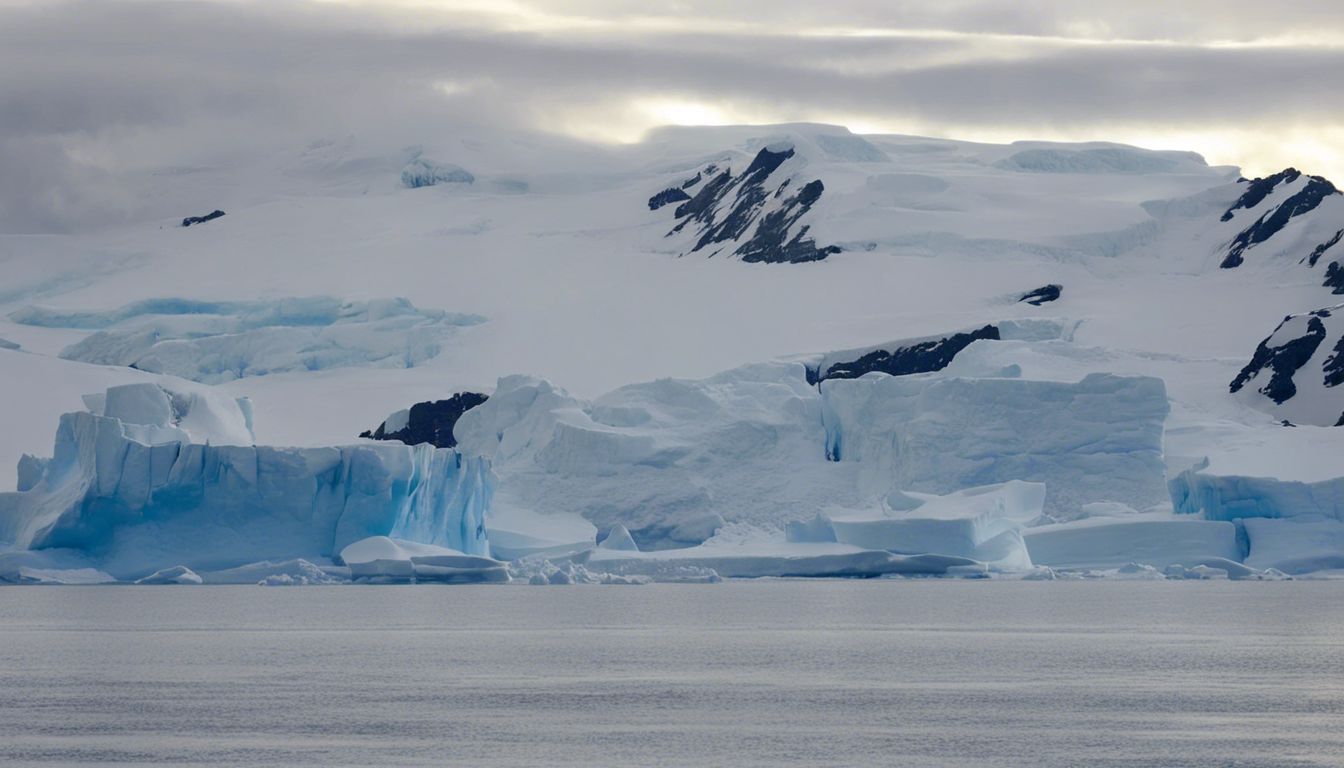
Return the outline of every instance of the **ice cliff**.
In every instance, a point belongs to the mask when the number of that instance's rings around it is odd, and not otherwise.
[[[204,301],[170,298],[144,300],[109,310],[67,311],[38,306],[26,306],[10,314],[11,321],[27,326],[92,331],[88,336],[60,351],[65,359],[105,365],[127,366],[213,384],[273,373],[359,366],[411,368],[437,356],[445,339],[458,329],[486,321],[481,316],[418,308],[404,298],[347,302],[327,295],[248,301]]]
[[[812,387],[803,364],[782,362],[745,366],[702,380],[662,380],[624,387],[586,403],[543,380],[527,377],[502,378],[490,399],[463,414],[454,428],[459,451],[491,460],[501,479],[497,506],[586,519],[599,530],[623,525],[644,551],[704,543],[727,521],[775,527],[811,517],[829,507],[862,508],[901,490],[943,495],[975,486],[1021,480],[1045,483],[1045,512],[1101,501],[1119,502],[1141,509],[1167,500],[1161,439],[1169,404],[1160,379],[1099,374],[1076,381],[1031,381],[1006,377],[969,379],[932,374],[900,376],[872,373],[856,379],[830,379]]]
[[[113,576],[140,576],[168,566],[184,565],[195,570],[229,568],[264,559],[329,558],[351,542],[380,534],[448,547],[471,555],[488,555],[484,523],[494,485],[488,461],[433,447],[380,443],[324,448],[284,448],[252,445],[249,409],[205,388],[173,393],[151,383],[111,387],[102,398],[90,398],[91,411],[64,414],[60,421],[52,459],[27,461],[19,492],[0,494],[0,538],[24,549],[62,548],[86,552]]]

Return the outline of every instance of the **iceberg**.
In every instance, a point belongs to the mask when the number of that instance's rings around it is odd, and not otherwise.
[[[858,463],[860,486],[878,494],[892,487],[944,495],[965,488],[1017,480],[1045,483],[1045,513],[1074,509],[1092,502],[1119,502],[1141,509],[1168,501],[1163,458],[1164,423],[1169,410],[1164,383],[1160,378],[1091,374],[1076,382],[924,376],[881,376],[872,374],[855,379],[830,379],[820,383],[825,402],[827,454],[837,461]]]
[[[0,494],[0,538],[22,549],[64,548],[89,553],[109,574],[134,578],[171,565],[183,565],[196,571],[227,569],[263,559],[329,558],[354,541],[377,535],[397,536],[474,555],[489,554],[484,522],[494,484],[488,461],[446,449],[385,443],[326,448],[283,448],[252,445],[244,407],[209,390],[172,392],[150,383],[109,388],[104,397],[91,400],[101,411],[66,413],[59,422],[54,457],[41,464],[40,479],[29,478],[28,490]]]
[[[1209,472],[1206,467],[1196,467],[1182,472],[1170,480],[1170,493],[1174,509],[1179,513],[1200,514],[1209,519],[1234,520],[1245,518],[1291,518],[1299,515],[1327,517],[1344,521],[1344,477],[1302,480],[1270,477],[1257,477]]]
[[[1245,562],[1247,566],[1265,570],[1273,569],[1288,574],[1301,574],[1315,571],[1344,569],[1344,522],[1334,519],[1318,517],[1304,517],[1288,519],[1247,518],[1240,521],[1246,533],[1249,549]]]
[[[16,583],[25,584],[66,585],[88,585],[114,583],[116,579],[104,572],[93,568],[69,569],[54,569],[36,568],[24,566],[19,568]]]
[[[488,557],[467,554],[450,548],[383,536],[372,536],[350,544],[341,550],[339,558],[350,570],[352,578],[358,581],[393,582],[488,583],[493,582],[508,582],[510,578],[505,563]]]
[[[824,461],[820,395],[806,381],[802,363],[767,363],[737,369],[702,380],[662,380],[623,387],[587,403],[540,379],[518,376],[502,378],[488,400],[463,414],[453,429],[460,452],[489,459],[500,479],[496,506],[511,516],[524,509],[551,517],[586,520],[599,531],[622,525],[642,550],[695,546],[709,538],[728,520],[769,523],[838,502],[857,502],[849,469]]]
[[[203,578],[190,569],[184,566],[173,566],[173,567],[160,570],[150,575],[134,581],[139,585],[199,585],[203,583]]]
[[[623,387],[585,403],[544,380],[521,376],[503,377],[488,400],[462,414],[452,432],[462,453],[489,459],[499,477],[498,507],[587,520],[600,531],[622,525],[642,551],[699,546],[728,522],[791,528],[827,509],[872,509],[895,489],[931,495],[1026,480],[1043,502],[1002,501],[1036,510],[1022,519],[1105,501],[1144,509],[1168,500],[1161,439],[1168,406],[1161,379],[1097,374],[1072,382],[871,373],[855,379],[831,378],[814,387],[802,362],[776,362],[742,366],[702,380],[666,379]],[[1018,548],[1008,537],[1001,542],[1003,554]],[[955,551],[970,554],[974,546],[963,543]]]
[[[1014,481],[1009,483],[966,490],[944,496],[899,492],[888,497],[889,508],[878,515],[860,513],[832,514],[828,516],[835,540],[839,543],[909,555],[931,553],[963,557],[988,564],[999,570],[1030,570],[1032,561],[1020,532],[1022,526],[1040,517],[1045,494],[1044,484]]]
[[[652,552],[626,552],[611,550],[594,550],[587,562],[588,567],[623,575],[646,575],[656,580],[671,567],[714,572],[724,578],[819,578],[823,577],[868,578],[889,575],[949,575],[949,569],[964,567],[985,571],[986,565],[970,558],[933,554],[901,555],[842,544],[788,544],[780,542],[759,542],[728,545],[709,542],[696,547]]]
[[[0,584],[53,583],[108,583],[116,581],[114,577],[98,569],[95,562],[84,553],[72,550],[54,549],[37,551],[15,548],[0,542]]]
[[[339,566],[322,567],[302,558],[278,562],[262,561],[219,571],[201,573],[204,583],[211,584],[315,585],[349,582],[349,569]]]
[[[1023,534],[1032,562],[1053,568],[1092,569],[1118,568],[1134,563],[1161,568],[1173,565],[1193,566],[1214,558],[1238,562],[1244,557],[1237,540],[1237,529],[1232,523],[1159,513],[1142,513],[1128,516],[1091,518],[1024,529]]]
[[[638,546],[624,526],[618,524],[612,527],[603,541],[598,544],[598,548],[605,550],[628,551],[638,551]]]

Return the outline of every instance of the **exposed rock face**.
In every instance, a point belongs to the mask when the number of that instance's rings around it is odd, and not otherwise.
[[[1035,289],[1024,294],[1018,299],[1019,303],[1025,302],[1034,306],[1040,306],[1043,304],[1057,300],[1060,296],[1062,292],[1062,286],[1055,284],[1051,284]]]
[[[1308,266],[1314,267],[1322,256],[1328,251],[1340,242],[1341,238],[1344,237],[1344,228],[1334,233],[1333,237],[1315,248],[1307,260]]]
[[[1231,220],[1234,216],[1235,211],[1242,209],[1251,209],[1257,206],[1281,183],[1291,183],[1297,180],[1301,174],[1297,169],[1291,167],[1273,175],[1248,181],[1246,190],[1233,205],[1228,208],[1221,217],[1221,221],[1226,222]]]
[[[1332,289],[1332,293],[1337,294],[1344,294],[1344,267],[1339,260],[1328,265],[1325,278],[1323,285]]]
[[[1322,426],[1338,426],[1344,404],[1344,304],[1285,318],[1268,338],[1259,343],[1250,361],[1230,384],[1231,393],[1243,392],[1252,405],[1271,412],[1295,424],[1312,424]]]
[[[1279,405],[1296,395],[1297,389],[1292,377],[1311,359],[1326,336],[1326,330],[1320,317],[1313,313],[1306,321],[1306,330],[1301,335],[1281,334],[1286,328],[1292,329],[1297,318],[1292,316],[1284,320],[1271,336],[1260,343],[1251,360],[1230,384],[1230,392],[1239,392],[1245,384],[1264,370],[1270,371],[1269,381],[1257,390]]]
[[[1232,241],[1220,267],[1225,268],[1235,268],[1243,263],[1246,250],[1269,239],[1283,229],[1291,219],[1310,212],[1320,205],[1322,201],[1338,192],[1332,183],[1322,177],[1311,175],[1303,186],[1284,201],[1262,215],[1252,224],[1240,232]],[[1293,183],[1301,176],[1300,172],[1290,168],[1272,177],[1252,181],[1246,193],[1221,218],[1228,222],[1239,208],[1252,208],[1260,203],[1280,183]]]
[[[936,371],[945,368],[957,354],[974,341],[982,339],[1000,340],[999,328],[991,324],[972,331],[957,333],[945,337],[923,341],[910,345],[876,349],[847,362],[837,362],[820,369],[808,368],[808,382],[814,384],[830,379],[851,379],[876,371],[896,376]]]
[[[407,411],[402,411],[392,415],[374,430],[361,433],[360,437],[378,440],[393,440],[412,445],[427,443],[439,448],[451,448],[457,445],[452,431],[463,413],[485,402],[489,396],[480,393],[461,392],[446,400],[416,403]]]
[[[648,206],[651,211],[656,210],[666,205],[691,199],[690,195],[685,192],[681,187],[672,187],[665,189],[651,197],[648,202]],[[694,178],[686,183],[691,184],[698,183],[699,179],[699,174]]]
[[[692,233],[696,241],[685,253],[705,252],[712,256],[721,253],[730,253],[748,262],[769,263],[798,263],[821,260],[841,250],[835,245],[818,247],[809,233],[810,225],[801,222],[822,196],[826,187],[819,178],[802,185],[790,194],[795,182],[785,169],[786,162],[795,157],[795,149],[789,144],[772,144],[759,151],[745,172],[734,178],[730,169],[709,165],[679,187],[669,187],[648,201],[651,211],[680,200],[674,212],[677,223],[667,236]]]
[[[187,217],[182,220],[181,227],[188,227],[217,219],[226,215],[224,211],[217,209],[203,216],[197,216]]]

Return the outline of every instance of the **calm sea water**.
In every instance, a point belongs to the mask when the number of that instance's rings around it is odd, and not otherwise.
[[[73,587],[0,589],[0,764],[399,765],[526,765],[1344,766],[1344,582],[1238,583],[1030,583],[938,581],[817,582],[766,581],[633,587]]]

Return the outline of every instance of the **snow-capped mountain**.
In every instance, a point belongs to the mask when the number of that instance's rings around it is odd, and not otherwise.
[[[1341,396],[1336,388],[1344,386],[1344,322],[1339,319],[1344,313],[1344,303],[1285,318],[1271,334],[1258,345],[1251,360],[1230,384],[1230,391],[1253,393],[1247,398],[1254,406],[1268,409],[1293,423],[1344,426],[1344,412],[1341,408]]]
[[[0,380],[3,384],[0,484],[20,489],[0,498],[9,544],[62,549],[67,560],[137,578],[179,565],[215,569],[247,565],[246,547],[195,554],[203,518],[251,521],[242,540],[285,544],[252,560],[289,556],[330,566],[363,535],[510,559],[526,555],[595,558],[609,574],[866,575],[1042,565],[1113,567],[1126,551],[1148,565],[1324,568],[1332,555],[1291,560],[1256,552],[1256,540],[1291,541],[1304,515],[1344,528],[1344,397],[1336,294],[1344,292],[1344,198],[1328,180],[1291,169],[1252,181],[1192,154],[1104,144],[983,144],[903,136],[857,136],[839,127],[794,125],[661,129],[638,145],[602,148],[531,137],[456,138],[391,150],[340,138],[244,166],[131,176],[154,215],[116,228],[49,237],[0,236]],[[215,392],[219,396],[191,412],[235,419],[231,403],[246,402],[245,451],[182,428],[178,392]],[[363,547],[407,574],[442,575],[446,554],[379,540]],[[80,399],[125,385],[168,391],[166,416]],[[185,455],[245,471],[235,477],[177,466]],[[310,525],[272,514],[288,508],[326,511]],[[332,538],[327,521],[359,520],[358,531]],[[358,441],[362,438],[436,446],[437,451]],[[170,533],[151,553],[149,522]],[[592,549],[609,534],[634,545]]]

